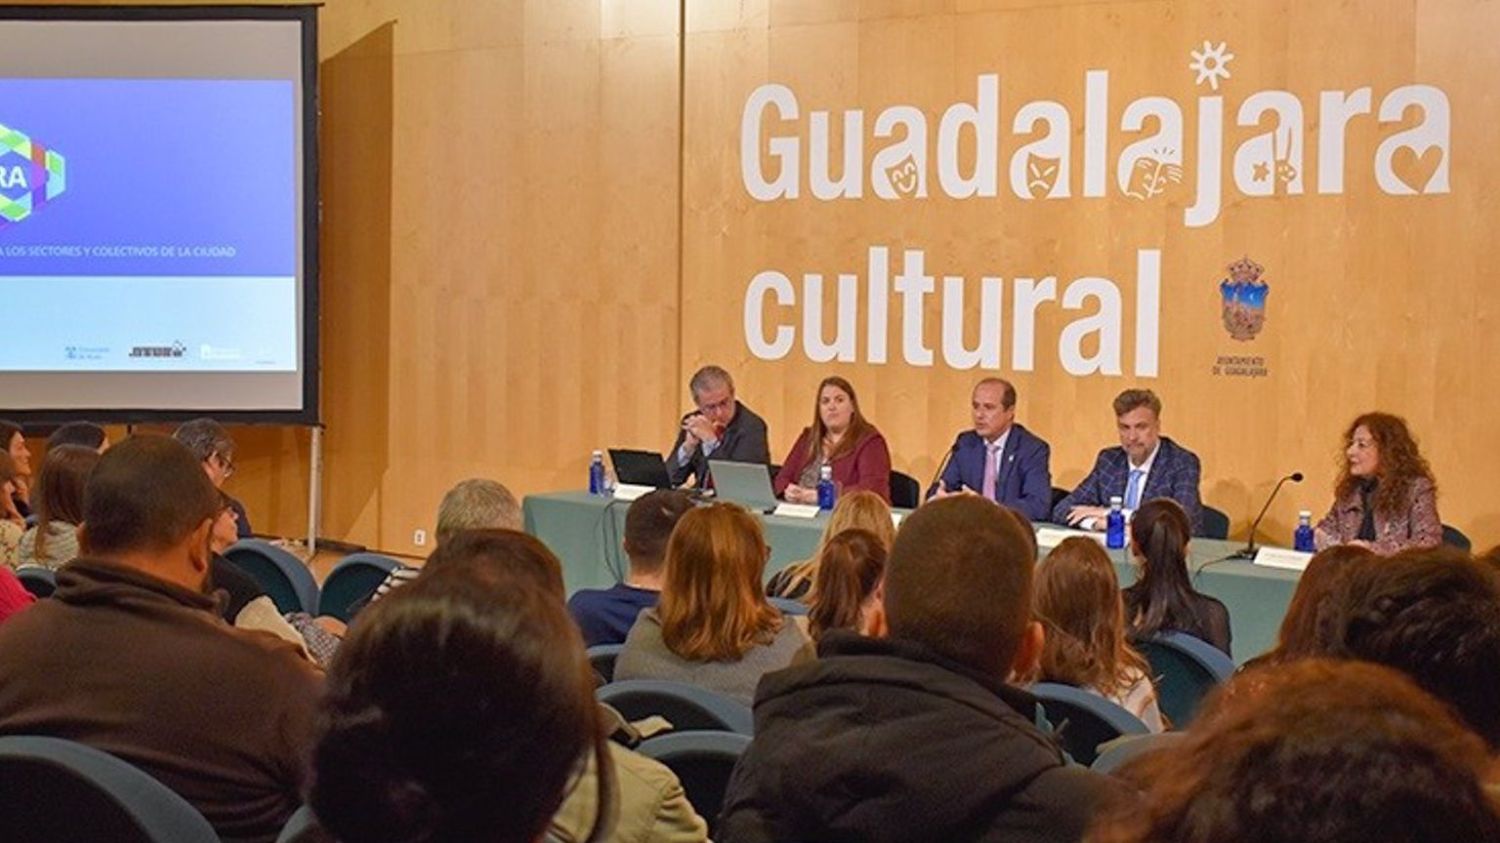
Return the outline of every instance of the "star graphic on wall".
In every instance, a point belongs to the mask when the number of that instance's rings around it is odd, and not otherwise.
[[[1253,181],[1260,182],[1266,181],[1269,177],[1269,165],[1265,162],[1259,162],[1254,165],[1253,170]]]
[[[1227,52],[1227,43],[1222,41],[1215,45],[1205,39],[1202,51],[1192,50],[1190,54],[1194,61],[1190,62],[1189,69],[1197,74],[1195,84],[1200,85],[1207,81],[1214,91],[1218,91],[1220,80],[1228,80],[1232,76],[1226,65],[1236,56]]]

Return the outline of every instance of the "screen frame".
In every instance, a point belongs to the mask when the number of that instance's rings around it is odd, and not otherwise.
[[[232,5],[132,6],[36,6],[0,5],[0,20],[134,21],[213,21],[254,20],[290,21],[300,23],[302,68],[303,176],[302,193],[303,256],[301,364],[303,377],[301,408],[289,410],[232,410],[210,407],[162,410],[92,408],[8,410],[0,403],[0,417],[25,425],[52,425],[75,421],[127,424],[182,421],[207,416],[227,423],[321,426],[319,302],[320,276],[320,218],[318,121],[320,113],[320,95],[318,86],[317,13],[322,3],[281,6]]]

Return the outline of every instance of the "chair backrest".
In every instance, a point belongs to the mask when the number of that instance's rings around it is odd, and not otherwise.
[[[256,581],[265,591],[282,613],[304,612],[316,616],[319,611],[319,589],[306,564],[290,553],[263,540],[247,539],[237,542],[225,551],[224,556]]]
[[[751,741],[748,736],[731,732],[701,731],[668,734],[646,740],[640,744],[637,751],[664,764],[676,774],[683,787],[685,794],[697,813],[708,822],[710,839],[717,836],[717,819],[722,810],[729,780],[736,763]]]
[[[1442,542],[1447,545],[1454,547],[1466,552],[1472,551],[1472,542],[1464,533],[1456,528],[1446,524],[1442,524]]]
[[[1231,677],[1236,669],[1233,661],[1217,648],[1193,636],[1178,631],[1166,631],[1132,642],[1149,662],[1155,682],[1160,709],[1176,727],[1183,728],[1192,720],[1203,699],[1217,686]]]
[[[1096,694],[1068,685],[1044,682],[1033,685],[1028,690],[1040,700],[1048,720],[1054,726],[1054,736],[1073,759],[1083,765],[1093,764],[1099,745],[1128,734],[1145,734],[1149,731],[1143,722],[1122,707]]]
[[[312,832],[316,825],[315,817],[309,805],[304,804],[290,818],[277,838],[276,843],[302,843],[305,834],[312,838]]]
[[[921,488],[919,482],[912,476],[903,472],[892,470],[890,474],[890,491],[891,505],[898,508],[915,509],[921,501]]]
[[[1109,774],[1136,758],[1181,743],[1187,736],[1182,732],[1164,732],[1166,733],[1127,736],[1110,743],[1101,751],[1091,766],[1094,771],[1103,774]]]
[[[57,738],[26,736],[0,737],[0,815],[4,815],[4,839],[12,842],[105,840],[126,843],[216,843],[219,839],[211,825],[193,806],[151,776],[129,764],[97,749]]]
[[[24,566],[17,569],[16,574],[23,587],[30,593],[38,599],[50,597],[54,593],[56,586],[56,576],[54,570],[40,566]]]
[[[391,572],[405,566],[397,560],[380,554],[361,552],[346,556],[335,566],[324,581],[318,597],[318,610],[320,614],[331,616],[348,623]]]
[[[587,654],[591,665],[596,673],[607,683],[612,682],[615,664],[619,654],[623,648],[623,644],[599,644],[587,648]]]
[[[1214,507],[1205,504],[1202,508],[1202,524],[1201,537],[1219,540],[1227,540],[1231,521],[1226,513]]]
[[[615,708],[628,721],[638,721],[654,715],[662,717],[672,724],[674,731],[728,731],[748,735],[753,734],[753,720],[750,709],[741,703],[697,686],[662,680],[627,680],[607,684],[596,691],[596,699]]]
[[[803,616],[809,613],[809,606],[805,603],[799,600],[781,597],[768,597],[768,602],[784,614],[791,616]]]

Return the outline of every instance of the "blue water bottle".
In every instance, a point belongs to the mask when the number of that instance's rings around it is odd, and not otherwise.
[[[1299,514],[1299,521],[1294,536],[1294,549],[1301,552],[1315,553],[1315,541],[1314,530],[1311,524],[1312,511],[1302,510]]]
[[[837,494],[832,475],[832,469],[830,465],[825,465],[820,468],[820,474],[817,488],[818,506],[821,511],[831,511],[835,506]]]
[[[1111,496],[1110,501],[1110,510],[1107,516],[1106,544],[1109,549],[1123,549],[1125,545],[1125,518],[1122,506],[1123,502],[1121,496]]]
[[[589,494],[594,495],[602,495],[606,493],[605,469],[603,459],[603,453],[596,449],[592,454],[589,470]]]

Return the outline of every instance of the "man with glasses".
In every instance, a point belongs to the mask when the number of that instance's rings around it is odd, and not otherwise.
[[[697,409],[683,417],[676,441],[667,457],[669,476],[674,485],[683,485],[691,474],[700,489],[708,482],[708,459],[766,464],[770,462],[767,428],[765,421],[737,400],[731,375],[721,367],[710,365],[698,370],[690,379],[690,391]]]
[[[220,488],[234,474],[235,468],[233,461],[235,447],[234,442],[224,427],[214,419],[200,418],[183,423],[174,433],[172,437],[187,447],[199,460],[205,472],[216,488]],[[249,538],[253,533],[246,510],[239,501],[227,495],[230,507],[235,511],[238,539]]]

